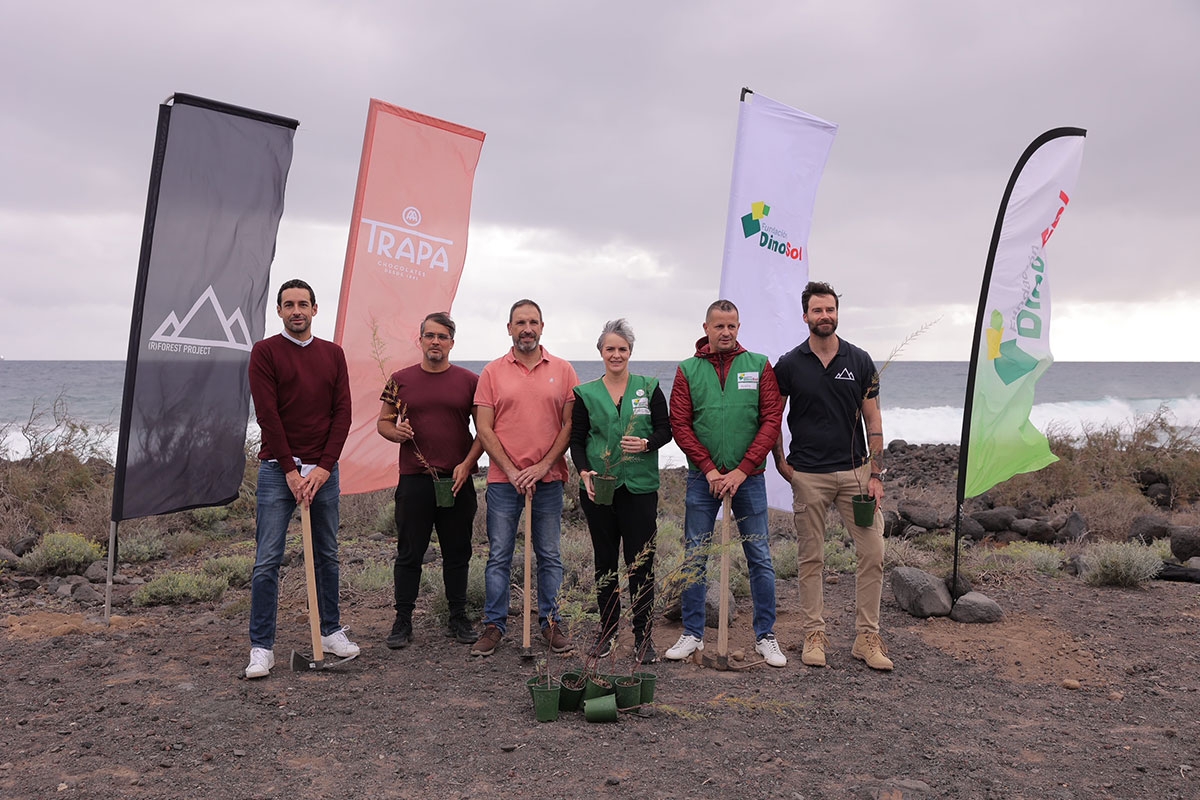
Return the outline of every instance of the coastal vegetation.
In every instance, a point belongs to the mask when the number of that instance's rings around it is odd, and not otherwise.
[[[1009,506],[1050,520],[1074,513],[1087,520],[1083,533],[1068,541],[1043,542],[992,534],[964,538],[958,550],[963,575],[982,586],[1023,574],[1075,580],[1062,568],[1072,563],[1090,584],[1134,587],[1151,580],[1171,554],[1165,540],[1128,541],[1134,520],[1158,514],[1166,529],[1200,525],[1200,450],[1195,431],[1178,429],[1164,410],[1121,426],[1087,430],[1079,437],[1050,434],[1058,462],[1037,473],[1017,476],[967,505],[982,508]],[[73,421],[59,402],[51,410],[34,410],[18,432],[28,444],[28,457],[0,462],[0,570],[43,576],[80,574],[103,557],[109,529],[113,468],[99,456],[98,441],[105,433]],[[227,507],[200,509],[121,523],[117,570],[135,580],[116,595],[119,602],[152,603],[218,602],[243,604],[244,598],[229,599],[226,589],[246,587],[253,564],[255,447],[250,443],[240,498]],[[343,589],[380,603],[390,602],[395,533],[390,491],[342,497]],[[941,475],[924,464],[892,461],[886,506],[912,499],[940,504],[941,526],[890,531],[885,558],[887,567],[912,566],[947,576],[954,557],[953,508],[946,508],[945,487],[953,484],[953,471]],[[563,604],[578,603],[577,618],[594,619],[594,571],[591,546],[576,494],[577,479],[567,483],[562,551],[564,563]],[[663,470],[656,570],[660,578],[676,569],[682,559],[683,469]],[[790,514],[772,511],[771,546],[780,581],[796,576],[796,547]],[[836,514],[831,514],[826,543],[826,571],[852,574],[856,565],[849,539]],[[486,548],[485,515],[482,508],[476,520],[469,600],[473,614],[482,608]],[[421,591],[426,612],[441,620],[446,614],[439,567],[433,563],[424,572]],[[733,548],[734,596],[749,596],[749,583],[740,547]],[[288,563],[300,564],[299,536],[288,539]]]

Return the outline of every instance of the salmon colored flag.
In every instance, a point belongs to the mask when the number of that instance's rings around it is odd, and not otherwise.
[[[427,314],[451,309],[465,259],[474,173],[485,133],[372,99],[370,103],[333,340],[345,350],[352,394],[353,421],[339,464],[341,491],[347,494],[367,492],[395,486],[398,472],[397,446],[376,434],[380,394],[389,375],[420,360],[419,325]]]

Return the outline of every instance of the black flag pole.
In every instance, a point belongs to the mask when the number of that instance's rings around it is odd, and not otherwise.
[[[136,378],[145,294],[162,173],[170,121],[170,107],[163,103],[159,108],[157,127],[150,177],[134,298],[124,378],[122,408],[118,431],[128,431],[133,411],[132,397]],[[118,437],[109,538],[104,615],[106,625],[110,622],[112,586],[118,543],[118,525],[122,517],[122,507],[128,450],[128,435]]]

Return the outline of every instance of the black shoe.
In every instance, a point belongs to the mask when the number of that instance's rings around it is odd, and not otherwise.
[[[449,621],[447,631],[447,635],[459,643],[466,644],[474,644],[479,637],[477,632],[466,616],[452,616]]]
[[[635,660],[640,664],[645,664],[658,663],[660,659],[651,639],[646,639],[635,642],[634,653]]]
[[[391,649],[403,649],[413,642],[413,637],[411,620],[407,619],[397,618],[390,634],[386,640],[386,646]]]
[[[590,649],[588,654],[590,658],[598,659],[602,659],[610,655],[615,648],[617,639],[616,635],[606,636],[602,635]]]

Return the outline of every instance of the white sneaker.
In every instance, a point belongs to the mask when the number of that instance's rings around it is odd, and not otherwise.
[[[254,679],[268,676],[275,663],[272,650],[264,648],[252,647],[250,653],[250,662],[245,671],[245,677],[249,679]]]
[[[670,660],[682,660],[690,657],[693,653],[704,649],[703,639],[684,633],[673,646],[666,651],[665,657]]]
[[[350,641],[346,635],[344,627],[330,635],[321,637],[321,641],[323,650],[343,658],[353,657],[359,655],[360,649],[356,643]]]
[[[781,650],[774,634],[768,633],[757,640],[755,647],[756,651],[762,656],[768,665],[775,667],[784,667],[787,663],[787,659]]]

